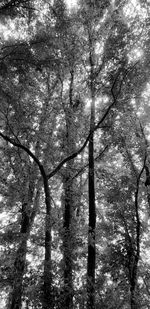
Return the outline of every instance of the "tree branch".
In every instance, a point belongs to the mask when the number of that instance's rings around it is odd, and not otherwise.
[[[95,131],[100,128],[100,126],[105,119],[109,113],[109,112],[111,109],[117,102],[118,95],[120,94],[121,88],[123,83],[129,72],[130,72],[133,70],[137,63],[127,72],[126,73],[121,82],[117,96],[117,98],[114,93],[114,89],[116,84],[117,78],[118,80],[118,74],[116,77],[112,85],[111,89],[111,93],[113,98],[113,102],[111,103],[102,117],[96,125],[95,124],[94,130],[90,131],[85,141],[79,150],[78,150],[71,155],[62,160],[57,166],[54,170],[47,175],[48,179],[49,179],[55,175],[61,168],[64,164],[70,160],[71,160],[78,156],[84,149],[87,145],[90,138]]]
[[[132,67],[132,70],[127,71],[120,84],[119,90],[117,94],[117,96],[115,96],[114,91],[115,86],[118,78],[118,75],[115,79],[112,85],[111,89],[111,93],[113,98],[113,102],[110,104],[102,117],[99,121],[95,126],[93,130],[89,132],[89,133],[83,144],[80,149],[79,149],[71,155],[70,155],[64,159],[54,168],[52,172],[50,172],[46,177],[46,174],[43,166],[36,156],[25,146],[20,143],[18,143],[14,140],[5,135],[1,132],[0,131],[0,136],[11,144],[22,149],[35,161],[39,168],[42,176],[43,176],[43,178],[47,177],[47,179],[49,179],[53,177],[61,168],[65,163],[77,157],[84,149],[87,145],[89,140],[94,132],[98,129],[99,129],[101,124],[105,119],[109,113],[109,112],[111,109],[117,102],[118,95],[120,94],[121,88],[123,83],[129,72],[131,72],[134,68],[137,63]]]
[[[22,149],[35,161],[38,166],[42,176],[45,177],[46,177],[46,174],[43,166],[37,157],[25,146],[18,142],[17,142],[14,140],[5,135],[1,132],[0,131],[0,136],[6,141],[13,145],[14,146]]]

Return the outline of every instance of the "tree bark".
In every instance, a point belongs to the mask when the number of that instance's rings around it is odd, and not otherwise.
[[[133,277],[133,281],[130,282],[131,287],[130,288],[130,297],[131,295],[130,299],[131,305],[131,309],[137,309],[138,307],[136,300],[135,291],[136,285],[136,283]]]
[[[74,160],[70,160],[66,165],[64,173],[63,181],[64,191],[64,207],[63,230],[63,247],[64,269],[64,282],[63,309],[73,309],[73,277],[72,279],[73,265],[74,238],[73,223],[73,215],[75,207],[75,192],[73,176]],[[75,144],[75,133],[74,122],[73,99],[73,81],[74,75],[73,70],[70,71],[71,75],[69,93],[69,100],[68,107],[64,106],[65,117],[66,121],[66,138],[65,143],[66,155],[68,156],[75,152],[76,145]]]
[[[52,285],[52,275],[51,256],[51,240],[52,242],[51,235],[51,199],[48,181],[48,179],[44,171],[43,176],[44,187],[45,199],[46,209],[45,228],[45,251],[44,270],[44,283],[43,287],[44,297],[42,302],[43,308],[44,309],[52,309],[54,306],[53,298]]]
[[[22,236],[22,240],[20,245],[17,251],[16,257],[14,265],[14,276],[13,289],[11,297],[11,302],[10,309],[21,309],[22,305],[22,296],[23,282],[23,278],[25,267],[26,258],[27,246],[27,241],[28,237],[26,234]]]
[[[141,228],[141,224],[139,214],[139,208],[138,199],[140,180],[141,176],[144,170],[145,161],[143,167],[141,170],[141,171],[137,177],[137,180],[135,194],[135,215],[136,227],[136,231],[135,235],[136,235],[135,241],[135,245],[134,246],[130,240],[130,245],[131,249],[129,250],[130,254],[128,254],[129,264],[128,271],[129,269],[129,274],[130,292],[130,301],[131,309],[137,309],[138,307],[138,302],[136,298],[137,277],[138,275],[137,273],[138,269],[138,265],[140,254],[140,240]]]
[[[138,264],[140,255],[140,238],[141,226],[139,214],[138,198],[139,188],[140,178],[142,174],[143,170],[144,169],[142,169],[137,179],[137,187],[135,193],[135,209],[136,227],[136,249],[133,248],[132,252],[132,256],[133,262],[131,259],[130,263],[130,267],[131,265],[129,272],[130,270],[130,287],[131,305],[131,309],[136,309],[138,308],[138,304],[136,298],[137,277]]]
[[[90,75],[91,82],[90,86],[91,96],[91,108],[90,129],[91,135],[89,141],[89,152],[88,157],[89,163],[88,182],[89,190],[88,188],[89,200],[89,216],[88,237],[88,250],[87,271],[87,309],[94,309],[95,307],[95,274],[96,254],[95,239],[96,217],[95,192],[95,188],[94,179],[95,178],[94,171],[94,138],[95,116],[95,103],[94,82],[94,65],[92,57],[92,43],[89,34],[89,39],[90,55],[89,59],[91,71],[91,77]]]
[[[64,298],[63,308],[66,309],[72,309],[73,307],[73,282],[72,277],[73,259],[72,254],[73,256],[73,243],[72,222],[72,211],[73,203],[72,194],[73,194],[72,190],[72,186],[69,180],[70,180],[70,175],[67,175],[69,173],[70,165],[69,168],[67,163],[66,169],[66,177],[64,177],[64,213],[63,234],[63,248],[64,268],[64,294],[63,298]]]
[[[88,299],[87,304],[87,309],[94,309],[95,307],[95,261],[96,257],[95,238],[96,218],[95,200],[95,196],[94,175],[94,145],[93,136],[91,136],[89,143],[89,174],[88,178],[89,188],[89,220],[88,241],[88,251],[87,272],[87,295]]]

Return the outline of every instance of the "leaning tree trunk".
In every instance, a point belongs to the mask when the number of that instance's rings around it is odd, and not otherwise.
[[[96,254],[95,239],[96,217],[95,195],[94,174],[94,136],[95,114],[95,104],[94,83],[94,66],[92,57],[92,53],[90,50],[90,55],[89,59],[91,70],[91,77],[90,75],[91,81],[90,87],[91,95],[91,110],[90,127],[90,131],[91,135],[89,141],[89,152],[88,156],[89,164],[88,183],[89,189],[88,188],[89,198],[89,217],[88,238],[88,250],[87,271],[87,309],[94,309],[95,307],[95,272]],[[89,42],[91,47],[91,41],[89,37]]]

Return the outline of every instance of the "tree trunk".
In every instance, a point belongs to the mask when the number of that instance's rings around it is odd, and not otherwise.
[[[137,309],[136,294],[135,296],[136,290],[137,273],[137,267],[138,261],[135,255],[135,248],[132,247],[134,246],[131,246],[131,250],[128,250],[131,252],[128,255],[129,264],[128,266],[129,276],[130,292],[130,303],[131,309]]]
[[[88,251],[87,272],[87,297],[88,299],[87,304],[87,308],[90,309],[94,309],[95,307],[95,262],[96,258],[95,237],[96,218],[95,201],[95,197],[94,176],[94,154],[93,135],[92,135],[89,142],[89,174],[88,178],[89,184],[89,220],[88,241]]]
[[[143,167],[140,173],[137,178],[137,181],[135,195],[135,210],[136,228],[136,239],[135,246],[133,246],[131,242],[131,251],[130,249],[131,254],[129,256],[129,273],[130,291],[130,299],[131,309],[137,309],[138,307],[138,302],[136,298],[137,277],[138,264],[140,255],[140,242],[141,224],[139,214],[138,196],[139,190],[140,179],[144,168]]]
[[[88,181],[89,191],[88,189],[89,197],[89,218],[88,239],[88,250],[87,271],[87,309],[94,309],[95,307],[95,272],[96,254],[95,239],[96,217],[95,195],[94,172],[94,136],[95,114],[95,104],[94,89],[93,70],[94,70],[93,66],[93,62],[91,52],[90,55],[91,77],[91,111],[90,128],[91,136],[89,140],[89,166]]]
[[[137,309],[137,304],[135,298],[135,286],[134,285],[130,288],[131,298],[131,309]]]
[[[25,267],[26,257],[27,245],[27,241],[28,237],[26,234],[22,236],[22,240],[20,245],[17,251],[16,257],[14,265],[14,276],[13,289],[11,297],[11,302],[10,309],[21,309],[22,305],[21,299],[22,299],[23,278]]]
[[[136,255],[134,259],[133,268],[131,272],[130,283],[130,299],[131,309],[138,309],[138,302],[136,298],[136,294],[137,278],[137,271],[138,263],[139,259],[137,255]]]
[[[64,273],[64,301],[63,308],[66,309],[72,309],[73,307],[73,290],[72,271],[73,261],[72,257],[73,253],[73,243],[72,222],[72,210],[73,204],[72,193],[73,195],[71,183],[69,182],[70,178],[68,174],[68,177],[65,177],[64,184],[64,214],[63,235],[63,243]],[[70,172],[69,171],[70,167],[69,168],[67,163],[66,169],[66,173]]]
[[[137,271],[138,267],[139,255],[136,247],[136,252],[135,249],[132,249],[132,256],[130,258],[129,276],[130,288],[130,299],[131,309],[137,309],[138,307],[138,303],[136,297],[137,278]]]
[[[45,251],[44,270],[44,275],[43,296],[42,303],[43,309],[52,309],[54,306],[52,288],[52,275],[51,256],[51,210],[51,199],[48,181],[48,179],[45,173],[45,172],[41,175],[43,175],[44,188],[45,198],[46,209],[45,228]]]
[[[63,229],[63,247],[64,269],[64,282],[63,309],[73,309],[73,280],[72,276],[73,266],[73,261],[74,241],[75,237],[74,236],[74,231],[73,224],[75,204],[75,188],[74,184],[75,180],[72,179],[74,172],[74,160],[70,160],[70,161],[66,163],[66,167],[64,173],[63,181],[64,191],[64,206]],[[75,152],[76,147],[75,142],[74,114],[73,107],[73,82],[74,74],[72,69],[71,76],[69,92],[69,102],[67,107],[64,106],[65,117],[66,121],[66,134],[65,145],[66,155],[68,156]]]

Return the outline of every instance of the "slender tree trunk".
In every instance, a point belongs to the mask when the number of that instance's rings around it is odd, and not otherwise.
[[[143,167],[139,175],[138,175],[136,187],[135,196],[135,210],[136,228],[136,240],[135,249],[132,245],[132,249],[131,251],[132,253],[129,261],[130,263],[129,272],[130,290],[130,299],[131,309],[137,309],[138,307],[138,302],[136,298],[137,277],[138,264],[140,255],[140,241],[141,225],[140,221],[139,212],[138,198],[139,188],[140,178],[143,172],[144,168],[145,167]]]
[[[92,44],[90,39],[89,37],[90,49],[90,56],[89,58],[91,70],[91,104],[91,111],[90,128],[91,136],[89,140],[89,167],[88,182],[89,190],[88,188],[89,198],[89,218],[88,239],[88,250],[87,271],[87,309],[94,309],[95,307],[95,274],[96,254],[95,239],[96,217],[95,192],[94,175],[94,136],[95,114],[95,103],[94,84],[94,80],[93,76],[94,72],[94,66],[92,56],[91,46]]]
[[[21,303],[22,297],[23,279],[24,272],[25,268],[26,257],[27,245],[27,241],[28,237],[26,234],[22,236],[22,240],[20,245],[17,251],[16,257],[14,265],[14,276],[13,289],[11,297],[11,304],[10,309],[21,309],[22,305],[22,301]]]
[[[43,175],[42,173],[44,185],[45,200],[46,208],[45,228],[45,251],[44,270],[44,283],[43,288],[44,296],[42,302],[43,309],[52,309],[54,306],[53,296],[52,287],[52,275],[51,256],[51,240],[52,242],[51,235],[51,199],[49,186],[48,181],[48,179],[45,173],[44,168],[43,171]]]
[[[135,295],[135,288],[136,286],[134,282],[131,282],[130,292],[131,298],[130,303],[131,301],[131,309],[137,309],[137,307],[138,309],[136,300]]]
[[[64,233],[63,238],[63,247],[64,269],[64,294],[63,309],[73,309],[73,280],[72,276],[73,268],[73,262],[74,240],[75,240],[74,233],[74,223],[73,225],[74,218],[75,200],[75,192],[74,181],[72,179],[74,172],[74,160],[70,160],[72,161],[67,162],[66,167],[64,173],[63,181],[64,191],[64,208],[63,229]],[[68,106],[64,108],[66,123],[66,138],[65,143],[66,155],[68,156],[73,153],[74,153],[76,148],[75,141],[74,115],[73,106],[73,83],[74,73],[71,69],[71,75],[69,93],[69,99]]]
[[[63,308],[66,309],[72,309],[73,307],[73,282],[72,277],[73,259],[72,254],[73,256],[73,243],[72,222],[72,213],[73,201],[72,196],[73,192],[72,191],[72,187],[70,181],[70,177],[66,175],[65,179],[64,180],[64,214],[63,235],[63,243],[64,273],[64,304]],[[66,172],[67,175],[69,171],[70,167],[70,165],[69,167],[67,163]]]
[[[88,247],[87,270],[87,309],[95,309],[95,273],[96,257],[95,236],[96,220],[96,216],[95,193],[95,188],[94,161],[94,137],[95,115],[95,101],[94,78],[94,70],[93,49],[93,45],[91,33],[91,29],[89,28],[88,27],[89,43],[89,53],[90,75],[90,82],[91,102],[90,131],[91,135],[89,141],[89,147],[88,152],[89,150],[88,159],[89,163],[88,182],[89,205],[89,215],[88,238]]]
[[[87,304],[87,309],[94,309],[95,307],[95,263],[96,257],[95,238],[96,218],[95,201],[95,197],[94,176],[94,148],[93,133],[92,135],[89,142],[89,174],[88,178],[89,186],[89,220],[88,241],[88,251],[87,272],[87,294],[88,299]]]
[[[138,309],[138,302],[136,298],[136,294],[137,280],[137,271],[139,258],[137,254],[136,254],[134,258],[133,259],[133,263],[131,260],[132,270],[130,272],[130,301],[131,309]]]
[[[141,229],[141,225],[139,213],[139,203],[138,199],[140,182],[141,177],[145,168],[145,167],[147,156],[145,156],[143,166],[139,174],[136,168],[132,159],[132,155],[131,154],[127,148],[125,141],[126,140],[123,140],[126,151],[128,158],[129,161],[131,165],[131,169],[133,172],[133,176],[137,175],[136,176],[136,180],[135,201],[135,205],[134,203],[135,209],[135,220],[136,224],[135,229],[135,236],[132,242],[132,238],[129,235],[129,233],[126,225],[126,231],[128,242],[129,252],[127,249],[128,263],[129,280],[130,288],[130,303],[131,309],[138,309],[139,305],[138,306],[138,301],[136,295],[137,282],[138,272],[138,266],[140,255],[140,246],[141,242],[140,241]],[[150,205],[150,196],[148,193],[147,197],[149,205]]]
[[[137,275],[138,265],[140,253],[140,222],[138,210],[138,201],[136,200],[135,199],[136,217],[136,250],[137,251],[133,250],[133,256],[132,254],[133,262],[131,261],[130,281],[130,287],[131,305],[131,309],[137,309],[138,307],[138,303],[136,299],[136,295],[137,279]]]

